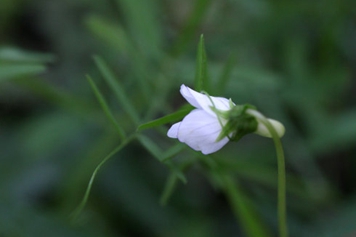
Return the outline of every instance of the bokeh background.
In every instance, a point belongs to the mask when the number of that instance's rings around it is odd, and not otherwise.
[[[212,155],[223,173],[230,175],[240,190],[240,198],[254,210],[254,217],[247,222],[235,217],[229,201],[204,161],[188,148],[177,146],[178,142],[165,136],[168,125],[143,131],[144,137],[131,142],[104,165],[95,180],[87,205],[76,222],[72,223],[68,217],[81,200],[93,170],[122,140],[102,110],[86,78],[90,74],[103,95],[118,122],[128,135],[136,131],[137,125],[173,112],[185,103],[178,91],[180,84],[194,86],[197,44],[202,33],[205,38],[211,95],[231,97],[235,103],[252,103],[266,115],[283,122],[287,131],[283,140],[287,162],[288,221],[291,237],[315,236],[346,237],[356,236],[356,42],[356,0],[293,1],[269,0],[103,0],[0,0],[0,237],[31,236],[167,236],[171,237],[192,236],[254,236],[245,232],[244,225],[260,221],[266,229],[266,236],[277,236],[276,205],[276,159],[272,140],[252,135],[245,136],[239,143],[230,143],[220,151]],[[178,179],[164,206],[161,197],[167,181],[172,181],[172,171],[179,169],[185,174],[186,184]],[[174,147],[180,150],[169,162],[157,160],[158,154]],[[104,80],[107,72],[124,88],[120,93]],[[125,94],[134,110],[130,113],[118,96]]]

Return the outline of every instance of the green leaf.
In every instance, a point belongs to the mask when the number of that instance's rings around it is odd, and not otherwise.
[[[124,130],[121,127],[117,122],[112,113],[104,98],[97,87],[94,82],[89,75],[88,77],[87,75],[87,80],[88,80],[91,86],[93,91],[99,102],[105,114],[111,122],[112,122],[120,136],[123,141],[126,137]]]
[[[27,51],[21,49],[9,47],[2,47],[4,48],[0,48],[0,62],[18,63],[37,64],[53,62],[55,59],[54,55],[49,54],[39,53],[35,52]]]
[[[177,143],[177,144],[170,148],[166,151],[165,151],[163,155],[162,154],[163,160],[161,161],[165,161],[170,159],[186,148],[186,145],[182,143]]]
[[[158,58],[160,56],[162,45],[162,32],[160,23],[159,19],[159,15],[157,11],[159,6],[157,1],[144,1],[122,0],[116,0],[120,11],[124,15],[127,26],[134,42],[146,56]]]
[[[132,46],[129,41],[128,37],[125,31],[122,27],[122,26],[116,23],[103,19],[100,17],[93,15],[87,18],[85,22],[88,28],[99,38],[105,43],[106,43],[112,46],[119,51],[123,53],[127,53],[130,49]]]
[[[141,134],[139,136],[138,134],[138,139],[143,146],[157,159],[160,161],[164,160],[163,159],[162,152],[160,148],[149,138],[148,137]]]
[[[0,63],[0,82],[3,81],[11,79],[25,75],[35,75],[44,72],[46,69],[46,67],[42,65],[38,65],[34,64],[35,65],[22,64],[24,65],[19,64],[15,65],[12,64],[8,65],[1,65]]]
[[[189,113],[193,108],[192,106],[188,105],[186,106],[184,106],[179,110],[178,111],[165,116],[146,123],[141,125],[137,128],[137,131],[141,131],[147,129],[163,125],[168,123],[177,121],[181,119]]]
[[[140,86],[140,89],[144,98],[148,99],[151,96],[148,76],[150,73],[147,61],[135,44],[126,31],[121,25],[101,18],[97,16],[90,16],[86,21],[88,28],[96,35],[105,43],[110,45],[116,49],[121,53],[124,53],[130,60],[132,68],[136,68],[132,72],[135,76]]]
[[[170,160],[169,160],[164,163],[170,167],[170,168],[181,181],[185,184],[187,183],[187,180],[183,172],[182,172],[180,167],[179,167]]]
[[[227,175],[222,175],[222,179],[226,195],[238,220],[241,222],[241,225],[245,232],[247,237],[267,237],[272,236],[268,230],[266,226],[262,221],[251,201],[250,202],[239,186],[237,182]]]
[[[171,173],[168,177],[162,194],[160,200],[161,205],[164,206],[167,204],[168,200],[171,196],[172,195],[177,184],[178,178],[176,174],[175,173]]]
[[[97,56],[95,56],[94,59],[97,66],[108,84],[114,92],[116,96],[123,108],[128,114],[136,125],[137,124],[139,123],[139,117],[137,112],[135,108],[131,103],[131,102],[127,96],[123,87],[115,77],[113,73],[104,61],[104,60]]]
[[[207,74],[207,59],[204,42],[204,38],[202,34],[198,45],[197,58],[196,70],[195,81],[195,90],[199,92],[204,90],[205,91],[209,91],[208,85]]]
[[[172,162],[165,164],[168,164],[171,169],[171,173],[168,178],[163,192],[161,196],[160,201],[161,205],[165,205],[172,194],[177,183],[178,179],[180,179],[185,185],[187,182],[186,178],[183,172],[187,170],[190,167],[195,164],[195,160],[191,159],[183,163],[178,167]]]
[[[260,216],[258,214],[253,202],[249,200],[244,190],[240,187],[238,182],[233,177],[222,170],[220,164],[209,156],[205,156],[197,152],[198,157],[203,163],[209,167],[211,176],[215,182],[224,192],[238,221],[241,223],[241,226],[248,237],[268,237],[272,236],[270,232],[262,221]]]

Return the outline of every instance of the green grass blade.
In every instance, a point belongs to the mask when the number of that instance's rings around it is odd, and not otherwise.
[[[190,112],[193,108],[192,106],[183,106],[181,109],[176,112],[170,114],[165,116],[146,123],[141,125],[137,128],[137,131],[140,131],[163,125],[168,123],[177,121],[181,119]]]
[[[22,65],[18,64],[12,65],[0,64],[0,82],[18,77],[25,75],[35,75],[44,72],[46,69],[46,67],[42,65],[35,65],[37,64],[32,65],[26,64]]]
[[[204,42],[204,38],[202,34],[198,45],[196,68],[195,81],[195,90],[199,92],[200,91],[209,91],[208,85],[207,74],[207,59],[205,47]]]
[[[166,205],[166,204],[173,193],[177,183],[179,179],[185,184],[187,183],[186,176],[185,178],[184,172],[188,169],[193,165],[195,164],[195,160],[194,159],[190,159],[181,164],[180,164],[178,168],[173,162],[167,164],[169,165],[171,169],[171,173],[168,178],[165,187],[161,196],[160,201],[161,205]]]
[[[232,179],[234,178],[221,169],[222,168],[220,164],[209,156],[205,156],[199,153],[195,152],[203,163],[209,167],[212,178],[214,179],[216,183],[224,192],[231,206],[231,208],[235,215],[237,220],[241,223],[241,226],[248,237],[270,237],[272,236],[270,232],[266,226],[262,221],[251,201],[249,200],[247,196],[239,185],[237,180]]]
[[[146,56],[151,57],[158,58],[161,52],[162,42],[162,32],[160,23],[157,16],[159,16],[157,12],[159,7],[157,1],[144,1],[122,0],[116,0],[117,4],[120,10],[124,16],[127,23],[127,27],[133,40],[140,49]]]
[[[139,118],[138,114],[136,110],[127,96],[123,87],[119,82],[107,65],[104,61],[104,60],[97,56],[95,56],[94,59],[97,66],[108,84],[114,92],[116,96],[123,108],[125,110],[136,125],[139,124]]]
[[[166,151],[164,152],[162,156],[163,156],[163,160],[162,160],[163,162],[168,160],[170,159],[179,153],[186,148],[186,145],[182,143],[177,143],[177,144],[170,148]]]
[[[166,161],[165,163],[177,177],[179,179],[185,184],[187,183],[187,180],[184,174],[179,167],[176,166],[178,165],[176,165],[170,160]]]
[[[182,30],[179,35],[175,44],[174,43],[173,52],[173,56],[178,56],[182,53],[185,52],[188,45],[191,40],[195,37],[195,33],[196,33],[199,26],[203,20],[203,18],[209,7],[211,2],[211,0],[196,0],[195,3],[194,7]]]
[[[176,174],[175,173],[171,173],[168,177],[163,191],[160,200],[160,204],[163,206],[165,206],[167,203],[169,199],[173,193],[175,188],[177,184],[178,178]]]
[[[92,15],[85,19],[85,22],[87,26],[93,33],[96,36],[105,43],[110,45],[122,53],[127,53],[130,49],[131,45],[129,41],[128,37],[124,29],[119,24],[115,24],[112,22],[102,18],[98,16]]]
[[[87,80],[88,80],[94,93],[102,108],[105,114],[115,127],[121,139],[124,140],[126,137],[124,130],[121,127],[117,122],[112,113],[102,94],[101,94],[99,90],[90,76],[87,76]]]
[[[99,171],[102,166],[114,155],[118,152],[120,151],[135,138],[135,135],[132,135],[123,142],[118,146],[103,159],[98,165],[93,172],[90,179],[86,190],[84,196],[82,200],[75,210],[70,214],[70,217],[73,222],[77,219],[80,214],[85,206],[88,200],[93,183],[98,171]]]
[[[54,62],[55,58],[53,55],[49,54],[34,52],[12,47],[4,47],[0,48],[0,63],[3,62],[14,63],[27,64],[31,64],[33,65]]]
[[[241,225],[245,232],[247,237],[268,237],[272,236],[267,228],[263,223],[258,215],[251,202],[249,202],[247,198],[243,193],[242,189],[239,186],[236,181],[233,180],[231,176],[226,175],[222,175],[222,179],[224,187],[223,187],[227,197],[237,218],[241,223]]]
[[[143,146],[158,160],[161,161],[163,160],[162,155],[163,154],[160,148],[150,139],[148,137],[141,134],[142,135],[138,135],[138,139]]]

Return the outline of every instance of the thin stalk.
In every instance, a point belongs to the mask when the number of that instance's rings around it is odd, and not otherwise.
[[[83,198],[79,205],[76,208],[70,215],[70,218],[73,223],[76,221],[81,212],[84,208],[88,200],[91,189],[95,178],[97,173],[104,164],[114,155],[122,149],[134,139],[136,138],[136,134],[133,134],[125,140],[111,152],[99,163],[93,172],[90,179],[86,190]]]
[[[274,143],[276,151],[277,158],[278,172],[278,213],[279,231],[280,237],[287,237],[288,235],[287,223],[286,202],[286,181],[285,160],[284,153],[281,141],[275,129],[271,124],[266,117],[257,111],[250,109],[246,112],[256,117],[257,120],[265,125],[269,131],[272,136]]]

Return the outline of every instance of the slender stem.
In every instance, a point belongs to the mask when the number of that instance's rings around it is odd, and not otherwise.
[[[257,120],[265,125],[269,131],[272,136],[275,146],[277,158],[278,170],[278,213],[279,231],[280,237],[287,237],[288,235],[287,223],[286,204],[286,179],[285,162],[284,153],[281,141],[275,129],[271,124],[266,117],[257,111],[250,109],[246,112],[256,117]]]

